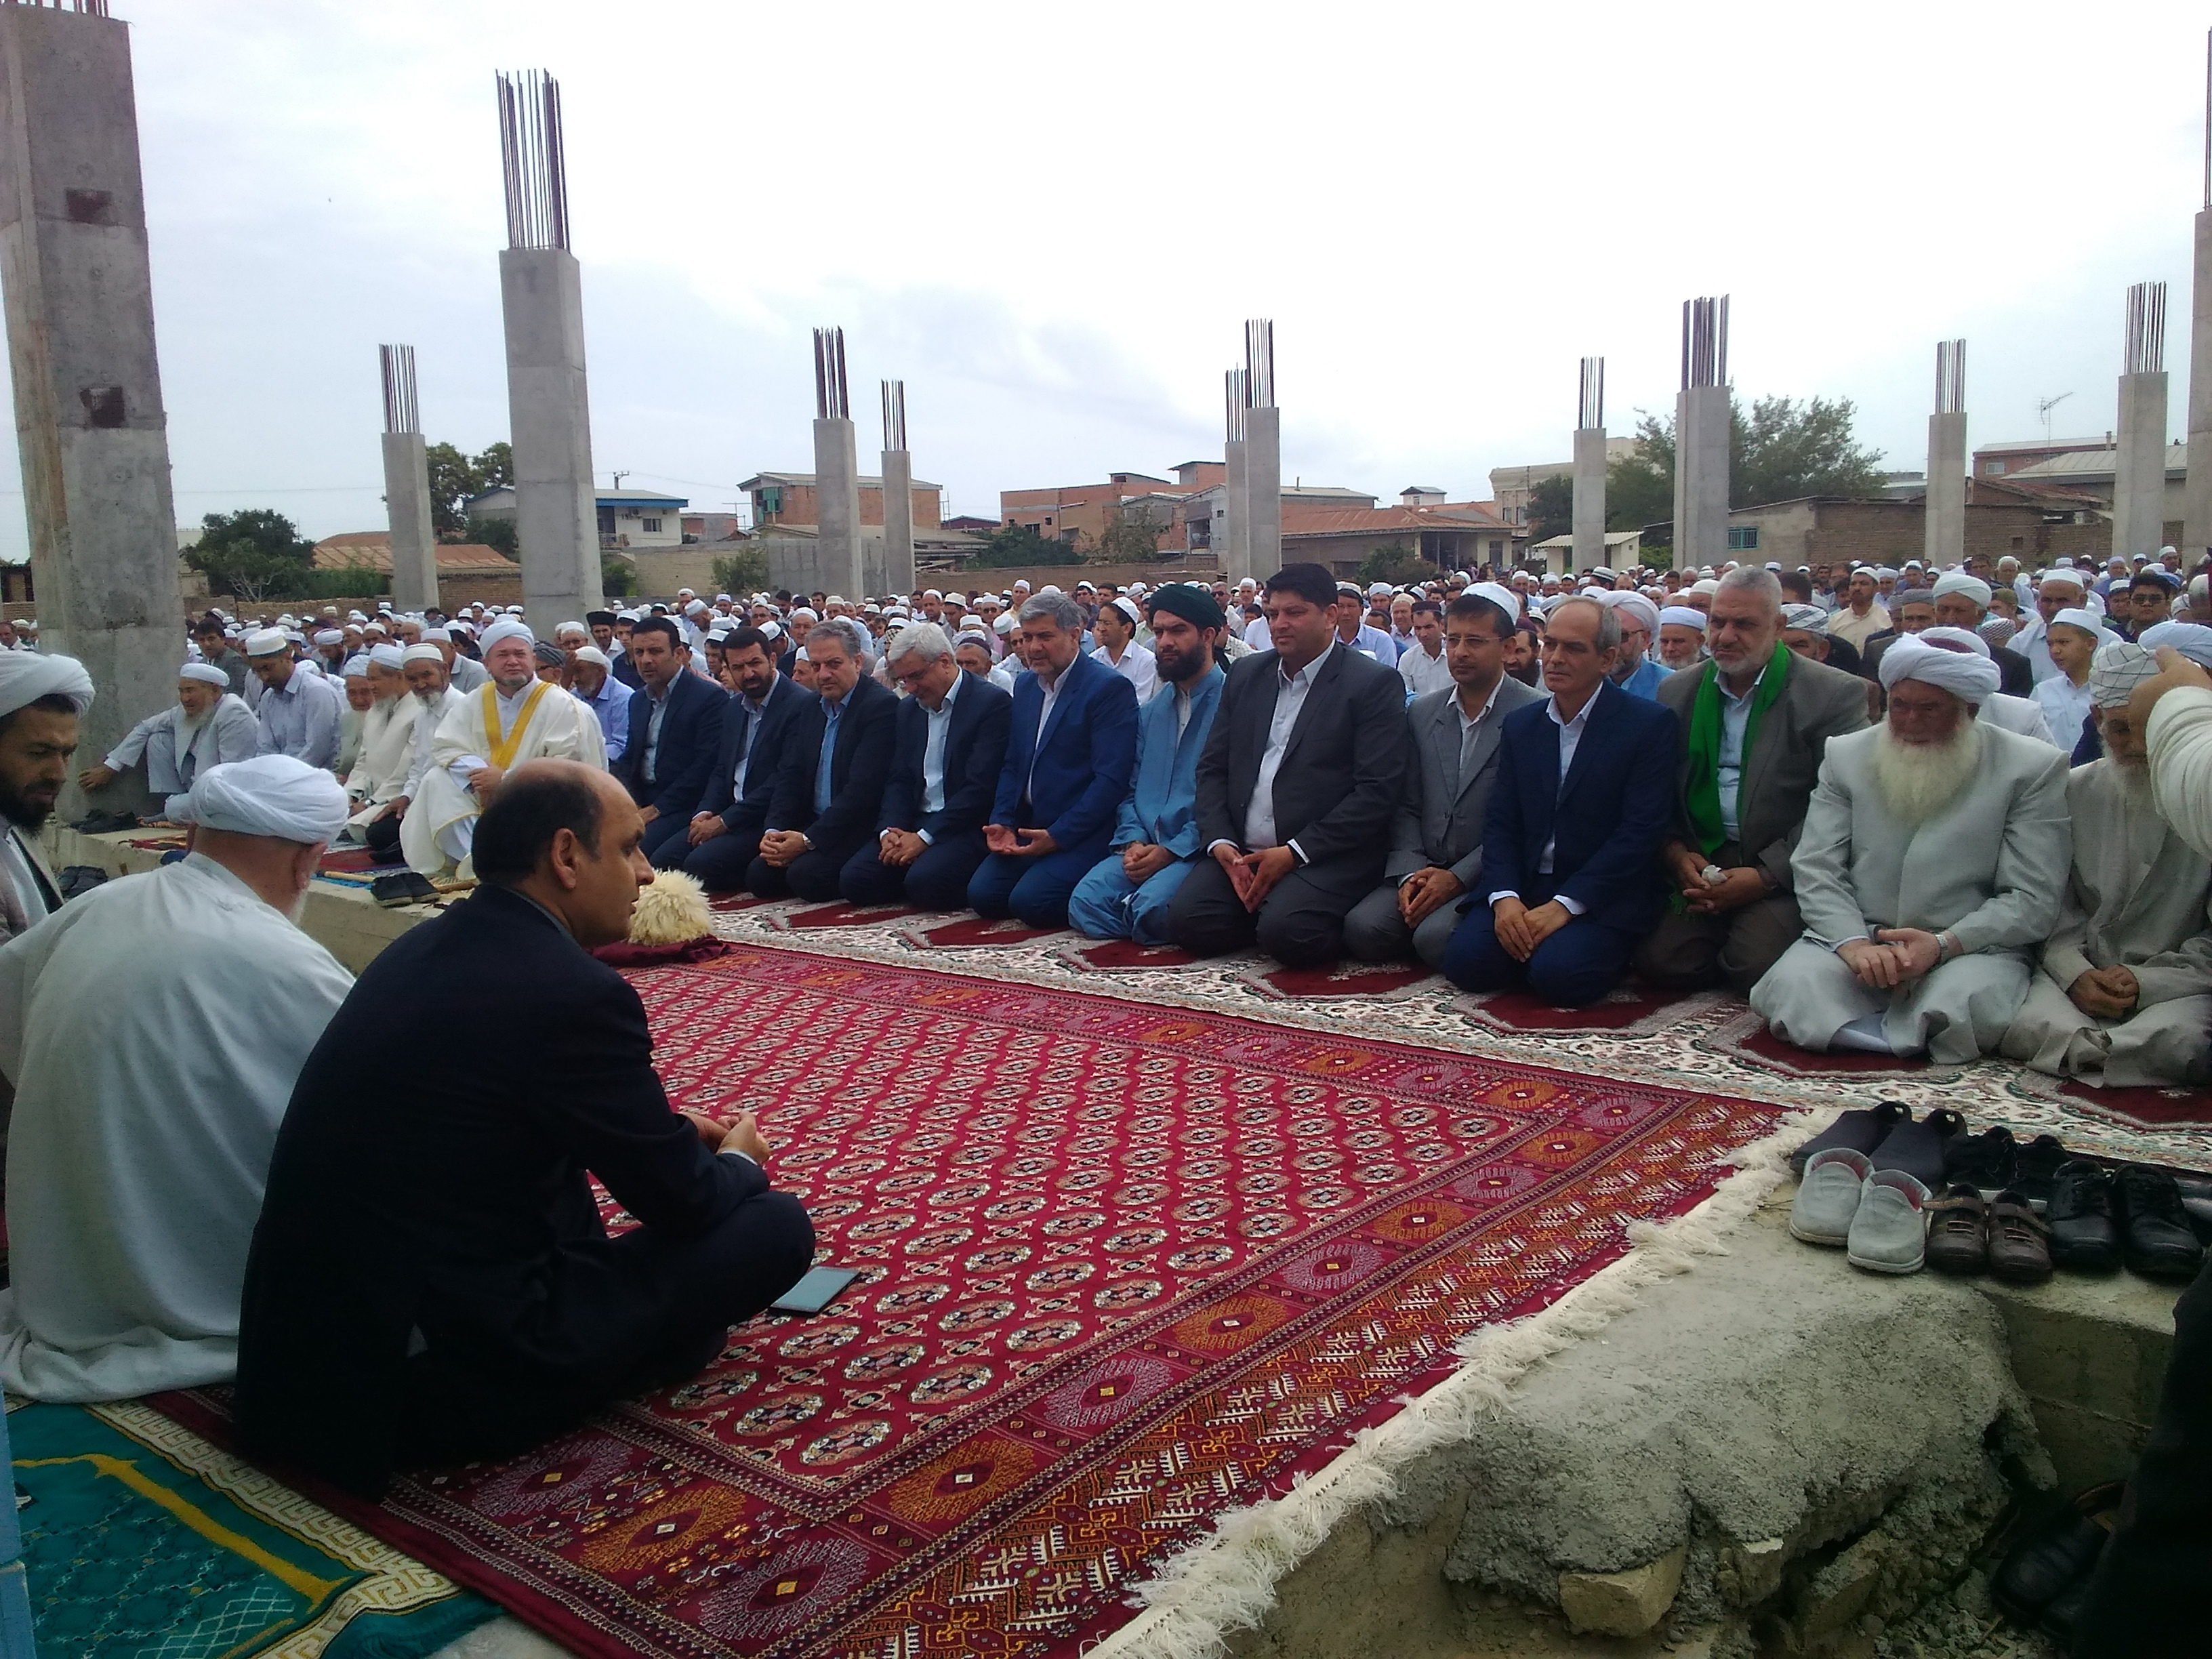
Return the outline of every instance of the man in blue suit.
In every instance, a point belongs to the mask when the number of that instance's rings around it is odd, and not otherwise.
[[[814,706],[813,696],[778,671],[771,656],[781,641],[748,626],[733,631],[725,642],[725,670],[738,691],[726,706],[723,736],[714,770],[685,836],[665,840],[654,861],[659,868],[681,868],[714,893],[742,891],[759,845],[784,751],[801,711]]]
[[[1136,769],[1133,787],[1121,804],[1108,854],[1078,884],[1067,904],[1070,924],[1087,937],[1132,939],[1146,945],[1167,944],[1169,902],[1202,853],[1198,836],[1195,772],[1216,713],[1224,675],[1213,653],[1227,620],[1211,592],[1194,584],[1172,584],[1156,590],[1147,599],[1157,668],[1164,689],[1139,711]]]
[[[1036,594],[1019,611],[1019,652],[1030,672],[1016,682],[1007,755],[985,837],[989,854],[969,884],[969,904],[986,918],[1015,917],[1036,928],[1066,926],[1069,897],[1075,885],[1107,850],[1121,802],[1127,792],[1136,761],[1137,706],[1133,688],[1126,678],[1083,653],[1083,614],[1072,599],[1056,592]]]
[[[654,861],[664,847],[684,845],[688,826],[703,796],[720,746],[727,694],[718,685],[688,671],[689,656],[674,623],[660,617],[641,620],[633,629],[629,655],[641,678],[641,689],[631,695],[628,715],[629,740],[621,760],[611,768],[641,810],[647,824],[642,850]]]
[[[746,887],[762,898],[836,899],[842,868],[873,836],[890,769],[897,698],[867,674],[849,626],[832,620],[810,629],[804,644],[814,671],[815,695],[798,714],[784,750],[758,851],[747,872]]]
[[[840,893],[854,904],[909,903],[927,910],[965,908],[969,882],[986,855],[982,823],[992,810],[1007,745],[1012,705],[1010,694],[988,681],[963,672],[941,627],[924,621],[904,627],[887,642],[884,654],[894,685],[908,694],[896,710],[892,769],[884,793],[876,841],[854,853],[840,872]]]
[[[1620,641],[1620,613],[1593,599],[1577,599],[1557,605],[1548,616],[1541,659],[1547,703],[1516,710],[1502,726],[1498,770],[1486,810],[1481,886],[1486,890],[1457,928],[1443,957],[1443,972],[1457,985],[1477,991],[1523,986],[1556,1006],[1582,1006],[1603,996],[1621,978],[1636,944],[1657,922],[1665,896],[1657,858],[1673,819],[1673,759],[1680,743],[1674,710],[1622,690],[1609,679]]]

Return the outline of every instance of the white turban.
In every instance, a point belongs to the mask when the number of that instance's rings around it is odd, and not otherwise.
[[[1976,655],[1993,659],[1990,644],[1976,631],[1956,627],[1939,626],[1923,629],[1917,637],[1925,643],[1939,646],[1948,643]]]
[[[1986,657],[1946,650],[1908,635],[1894,639],[1882,653],[1878,674],[1885,690],[1908,678],[1948,691],[1978,707],[1998,690],[2002,678],[1996,664]]]
[[[434,646],[425,642],[406,647],[401,654],[403,665],[420,661],[444,664],[444,654]]]
[[[341,677],[347,678],[367,677],[370,663],[370,658],[365,652],[349,658],[341,667]]]
[[[503,619],[491,624],[483,631],[478,642],[481,649],[487,651],[507,638],[520,638],[526,643],[535,644],[535,635],[526,623],[511,619]]]
[[[2172,648],[2198,665],[2212,668],[2212,626],[2172,620],[2148,627],[2138,637],[2138,643],[2154,651],[2160,647]]]
[[[94,690],[92,681],[80,662],[74,658],[23,651],[0,652],[0,717],[8,716],[48,695],[69,697],[81,716],[94,701]]]
[[[210,830],[309,844],[331,842],[345,824],[349,810],[347,794],[330,772],[281,753],[216,766],[200,774],[188,793],[169,798],[164,811],[167,818]]]
[[[2160,672],[2154,653],[2137,643],[2117,641],[2101,647],[2094,653],[2087,686],[2093,708],[2106,708],[2126,705],[2136,688]]]
[[[1510,589],[1495,582],[1485,581],[1474,584],[1468,591],[1498,605],[1505,611],[1513,624],[1517,627],[1522,615],[1522,597]]]
[[[313,636],[314,644],[323,647],[335,646],[343,642],[343,632],[338,629],[331,628],[319,630]]]
[[[1786,629],[1814,632],[1823,631],[1827,616],[1819,607],[1809,605],[1789,605],[1783,608],[1784,623]],[[1700,616],[1702,626],[1702,614],[1692,611],[1692,614]]]
[[[371,665],[394,670],[402,668],[406,659],[405,650],[395,644],[380,643],[370,649],[368,654]]]
[[[261,629],[247,634],[243,642],[246,653],[248,657],[284,654],[289,648],[289,641],[283,631],[278,629]]]
[[[567,620],[557,626],[556,631],[556,639],[572,634],[589,639],[589,631],[581,622]]]
[[[228,675],[222,670],[204,662],[193,661],[184,664],[179,672],[179,678],[197,680],[227,689],[229,684]]]
[[[611,661],[606,653],[595,646],[587,645],[578,648],[574,654],[575,661],[596,665],[605,669],[611,669]]]
[[[1593,595],[1614,611],[1626,612],[1638,623],[1646,635],[1656,639],[1661,621],[1659,609],[1650,600],[1632,591],[1618,590]]]
[[[1705,578],[1691,584],[1686,592],[1710,596],[1717,593],[1720,588],[1717,579]]]
[[[1933,583],[1932,594],[1936,599],[1957,592],[1968,595],[1979,608],[1986,610],[1991,602],[1992,590],[1989,584],[1961,570],[1954,570],[1941,576]]]
[[[1702,632],[1708,627],[1708,617],[1705,613],[1690,607],[1668,605],[1659,611],[1659,620],[1662,624],[1689,627]]]
[[[2086,608],[2070,607],[2060,611],[2051,617],[2051,625],[2065,624],[2080,629],[2102,643],[2113,638],[2104,627],[2101,619]]]

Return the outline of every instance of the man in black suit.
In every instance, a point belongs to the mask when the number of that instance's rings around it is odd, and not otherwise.
[[[1254,944],[1288,967],[1324,966],[1342,956],[1344,916],[1381,880],[1409,760],[1403,683],[1395,670],[1345,646],[1336,637],[1337,582],[1320,564],[1291,564],[1269,580],[1261,595],[1273,647],[1231,665],[1195,778],[1199,836],[1206,854],[1170,902],[1169,932],[1174,943],[1200,956],[1218,955]]]
[[[897,698],[866,673],[848,627],[831,621],[811,628],[804,643],[814,675],[815,697],[797,714],[786,744],[758,853],[748,870],[746,885],[757,896],[836,900],[842,868],[875,835],[892,759]]]
[[[612,778],[569,762],[542,761],[516,769],[476,827],[476,894],[392,945],[365,971],[306,1061],[277,1139],[243,1291],[235,1414],[243,1445],[368,1496],[378,1494],[396,1465],[505,1457],[558,1432],[607,1401],[684,1379],[720,1353],[729,1329],[789,1289],[811,1261],[813,1229],[795,1198],[772,1191],[763,1165],[769,1151],[749,1112],[730,1123],[672,1110],[653,1066],[647,1014],[630,984],[584,949],[623,938],[638,885],[647,877],[641,814]],[[499,1048],[486,1061],[422,1068],[401,1088],[358,1060],[399,1030],[431,1054]],[[605,1234],[589,1182],[594,1176],[640,1224],[616,1239]]]
[[[728,696],[718,684],[689,671],[690,653],[675,623],[665,617],[647,617],[634,625],[628,654],[641,678],[641,688],[631,696],[629,711],[629,738],[623,755],[613,769],[647,820],[645,854],[653,860],[665,845],[685,845],[687,829],[703,797],[720,748]]]
[[[903,900],[924,909],[964,909],[969,880],[988,854],[982,826],[991,814],[1010,734],[1012,696],[988,681],[963,672],[941,628],[930,622],[904,626],[885,646],[884,656],[894,684],[908,694],[896,710],[893,763],[883,798],[876,842],[856,851],[842,871],[839,888],[848,902],[879,905]]]
[[[737,690],[726,707],[721,746],[699,805],[683,837],[664,840],[653,861],[660,868],[681,868],[715,894],[743,890],[759,845],[785,748],[802,712],[814,706],[813,696],[777,671],[769,655],[777,643],[762,630],[745,626],[732,631],[724,644],[725,672]]]

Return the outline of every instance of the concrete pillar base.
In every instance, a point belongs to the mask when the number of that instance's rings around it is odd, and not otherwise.
[[[1269,407],[1246,410],[1245,465],[1245,496],[1248,511],[1245,553],[1248,573],[1263,581],[1280,569],[1283,562],[1279,409]]]
[[[403,611],[425,610],[440,603],[425,440],[420,433],[386,433],[382,436],[382,453],[392,563],[392,596],[396,608]]]
[[[1607,478],[1607,434],[1602,427],[1577,429],[1573,441],[1572,501],[1572,570],[1583,573],[1607,563],[1604,550]]]

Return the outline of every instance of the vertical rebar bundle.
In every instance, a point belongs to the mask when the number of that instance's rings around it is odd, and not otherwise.
[[[813,336],[817,401],[817,418],[850,418],[844,337],[841,327],[815,329]]]
[[[412,434],[421,432],[417,397],[415,349],[411,345],[387,344],[379,346],[380,353],[386,433]]]
[[[883,410],[884,447],[886,451],[903,452],[908,449],[903,382],[902,379],[881,381]]]
[[[2212,209],[2212,31],[2208,31],[2207,51],[2207,92],[2205,131],[2205,160],[2203,207]]]
[[[2134,283],[2128,290],[2125,331],[2125,374],[2162,373],[2166,305],[2166,284],[2160,281]]]
[[[1246,329],[1245,406],[1249,408],[1271,408],[1276,405],[1275,392],[1273,327],[1271,319],[1248,319]]]
[[[1960,413],[1965,410],[1964,338],[1939,342],[1936,349],[1936,411],[1940,414]]]
[[[109,17],[108,0],[0,0],[0,3],[27,5],[33,8],[46,7],[58,10],[66,10],[102,18]]]
[[[1225,436],[1229,442],[1243,441],[1245,435],[1245,410],[1249,407],[1247,370],[1233,368],[1224,371],[1224,397],[1226,410]]]
[[[1726,385],[1729,296],[1694,298],[1683,303],[1681,389]]]
[[[1603,426],[1605,361],[1602,357],[1585,357],[1581,360],[1577,424],[1579,429],[1594,429]]]
[[[536,70],[496,75],[510,249],[568,249],[570,241],[558,82],[548,73]]]

